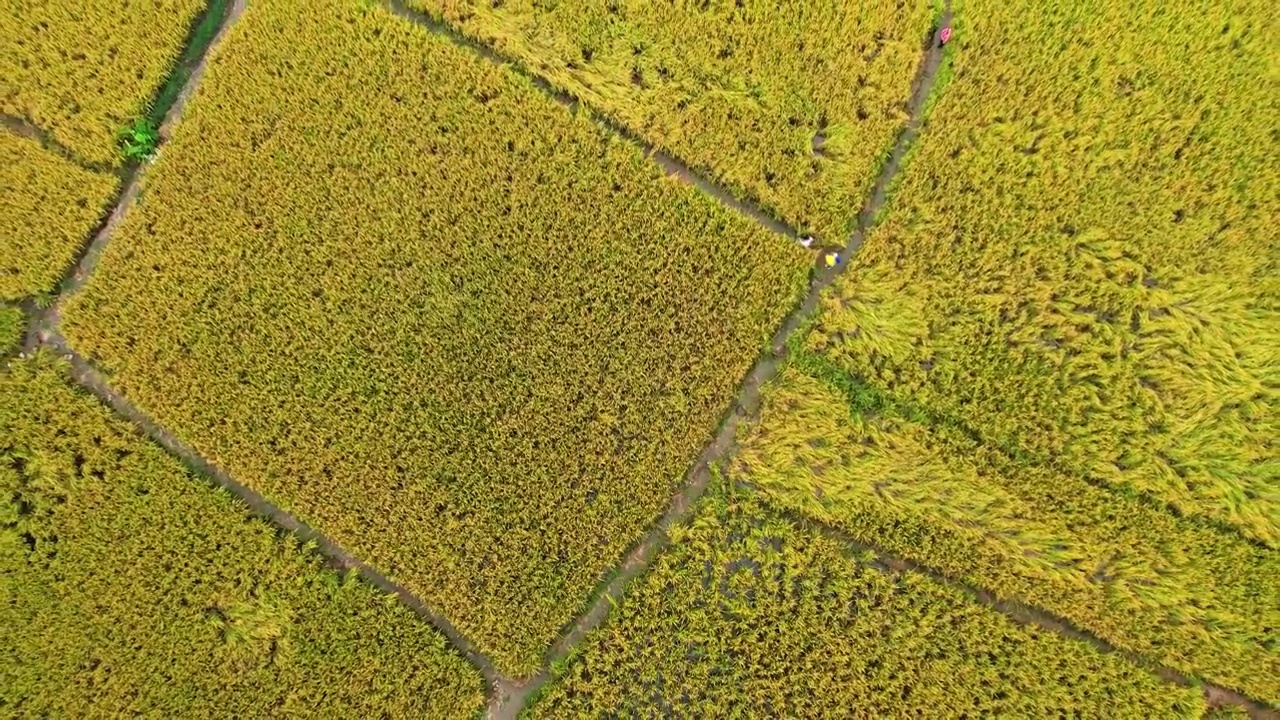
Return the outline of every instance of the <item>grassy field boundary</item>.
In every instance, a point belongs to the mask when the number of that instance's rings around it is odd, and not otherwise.
[[[603,579],[587,608],[566,629],[547,654],[542,671],[523,683],[506,685],[495,695],[489,709],[490,719],[516,719],[524,708],[554,676],[553,670],[564,665],[587,634],[599,626],[622,599],[630,582],[644,572],[669,542],[669,530],[688,521],[712,480],[734,449],[738,426],[758,412],[763,387],[777,375],[789,352],[792,336],[809,324],[819,305],[822,294],[849,265],[849,259],[857,252],[887,198],[887,190],[918,133],[923,112],[942,63],[941,31],[945,23],[936,25],[932,41],[924,49],[910,105],[911,117],[900,133],[887,160],[881,168],[872,191],[858,216],[858,226],[847,240],[840,264],[815,271],[804,299],[786,317],[765,350],[744,379],[731,406],[727,410],[711,442],[703,448],[680,489],[654,527],[622,558],[615,571]],[[949,18],[951,0],[946,0],[943,18]],[[475,43],[464,38],[459,41],[470,48]],[[482,47],[479,51],[492,54],[492,50]]]
[[[1136,653],[1118,648],[1095,634],[1051,613],[1016,600],[999,597],[989,591],[952,577],[930,566],[896,556],[881,547],[855,538],[845,531],[772,502],[767,502],[772,510],[796,525],[826,536],[856,551],[873,553],[878,560],[870,565],[883,572],[897,574],[912,572],[925,575],[937,582],[957,588],[975,601],[1000,613],[1019,625],[1032,626],[1089,644],[1103,653],[1118,654],[1132,664],[1147,670],[1166,682],[1186,687],[1201,687],[1210,709],[1236,705],[1245,709],[1251,717],[1274,720],[1280,716],[1266,704],[1236,691],[1153,662]],[[760,493],[747,479],[733,478],[732,482],[747,492]]]
[[[244,4],[235,0],[208,0],[206,7],[195,19],[189,30],[183,50],[167,76],[156,90],[154,98],[147,106],[146,119],[159,128],[176,120],[177,114],[170,113],[174,106],[185,103],[203,70],[205,57],[212,44],[217,41],[223,27],[228,24],[231,12],[238,13]]]
[[[576,97],[558,88],[518,59],[509,57],[483,42],[470,38],[442,19],[409,7],[399,0],[383,0],[382,4],[389,12],[430,32],[495,64],[509,68],[575,114],[585,113],[596,123],[641,149],[643,154],[661,167],[665,174],[698,189],[739,214],[745,215],[774,233],[797,239],[804,235],[801,230],[790,226],[760,204],[756,198],[731,190],[712,181],[705,170],[695,169],[668,152],[658,148],[604,113],[588,106]]]

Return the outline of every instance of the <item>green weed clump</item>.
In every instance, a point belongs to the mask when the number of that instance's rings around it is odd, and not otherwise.
[[[954,77],[935,106],[882,225],[871,233],[855,264],[825,300],[826,312],[811,345],[890,394],[956,418],[987,440],[1027,459],[1154,501],[1276,547],[1280,540],[1280,267],[1275,233],[1280,210],[1280,166],[1274,160],[1274,125],[1261,120],[1280,112],[1280,76],[1257,69],[1274,67],[1274,5],[1253,0],[1227,4],[1195,1],[1170,12],[1168,3],[1095,1],[1055,4],[966,0],[954,58]]]
[[[533,0],[408,0],[410,4],[456,25],[462,32],[496,48],[601,113],[742,194],[755,199],[785,220],[839,245],[852,228],[881,163],[906,121],[911,84],[933,21],[933,2],[878,0],[860,3],[756,2],[651,3],[646,0],[620,0],[556,3]]]
[[[633,586],[603,626],[592,633],[532,707],[531,718],[627,716],[732,717],[1049,717],[1078,715],[1115,718],[1195,717],[1205,706],[1198,690],[1165,683],[1114,654],[1102,654],[1086,643],[1015,623],[964,593],[915,572],[890,573],[873,566],[877,558],[773,515],[752,496],[735,496],[714,488],[693,521],[673,534],[673,544]]]
[[[117,177],[87,170],[41,147],[37,141],[0,130],[0,252],[0,300],[13,300],[50,291],[75,257],[118,187]]]
[[[121,150],[126,160],[133,162],[140,162],[146,160],[154,153],[159,142],[159,131],[155,124],[144,118],[136,119],[119,134],[119,142]]]
[[[63,321],[69,339],[110,373],[113,385],[205,456],[423,597],[510,675],[533,673],[550,643],[600,579],[659,513],[714,428],[760,348],[803,289],[809,264],[804,251],[663,174],[634,147],[549,99],[527,81],[384,11],[335,0],[259,0],[233,26],[165,151],[146,174],[144,198],[123,223],[85,290],[69,299]]]
[[[0,655],[0,705],[9,717],[252,717],[319,714],[330,717],[464,717],[477,715],[484,702],[484,681],[432,626],[350,573],[344,577],[324,567],[316,554],[252,515],[231,494],[215,489],[87,396],[66,385],[61,366],[40,355],[35,361],[15,362],[0,379],[0,623],[6,651]]]
[[[125,159],[118,150],[117,137],[120,129],[147,112],[149,102],[181,52],[191,24],[207,3],[201,0],[10,0],[0,18],[0,35],[6,39],[0,49],[0,112],[29,120],[88,163],[117,166]]]
[[[1273,702],[1280,701],[1280,658],[1274,650],[1274,630],[1280,623],[1280,553],[1172,516],[1146,503],[1097,488],[1075,476],[1014,461],[949,426],[888,401],[866,402],[875,389],[861,389],[830,360],[801,353],[766,393],[759,422],[745,431],[732,473],[758,487],[775,504],[844,529],[859,540],[926,565],[978,587],[1043,608],[1111,642],[1157,662]]]

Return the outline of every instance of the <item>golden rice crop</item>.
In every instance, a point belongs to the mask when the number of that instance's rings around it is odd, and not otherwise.
[[[20,308],[0,305],[0,357],[7,356],[16,351],[21,346],[26,320],[24,313]]]
[[[332,717],[464,717],[478,713],[484,702],[484,681],[429,623],[351,574],[343,577],[324,567],[316,554],[249,513],[232,495],[212,487],[95,402],[64,383],[62,368],[42,355],[34,361],[13,363],[0,378],[0,623],[6,652],[0,654],[0,703],[8,717],[252,717],[323,713]]]
[[[1114,654],[1103,654],[1083,642],[1016,624],[963,593],[915,572],[891,574],[871,566],[876,557],[857,554],[837,541],[778,518],[752,498],[713,491],[691,524],[678,530],[674,543],[632,587],[604,626],[594,631],[529,712],[533,718],[594,717],[1053,717],[1074,715],[1108,717],[1193,717],[1204,708],[1198,690],[1165,683]]]
[[[804,286],[808,263],[805,252],[661,173],[635,147],[560,106],[526,80],[383,10],[335,0],[261,0],[250,5],[220,47],[172,140],[146,174],[143,199],[126,218],[85,290],[69,300],[63,320],[69,339],[110,373],[113,385],[208,458],[423,597],[509,674],[533,673],[547,647],[603,575],[656,516],[705,442],[758,351]]]
[[[966,0],[956,40],[954,79],[936,105],[882,225],[871,233],[855,265],[826,299],[826,313],[810,347],[824,351],[869,382],[964,423],[990,442],[1127,494],[1139,494],[1275,547],[1280,541],[1280,262],[1276,231],[1280,208],[1280,167],[1274,160],[1274,118],[1280,110],[1280,75],[1276,71],[1274,5],[1257,1],[1181,3],[1175,13],[1163,2],[1116,3],[1105,0],[1054,4]]]
[[[1280,660],[1272,646],[1280,617],[1280,553],[1171,516],[1147,504],[1094,487],[1072,475],[1016,463],[943,425],[927,426],[891,403],[856,407],[859,388],[839,388],[847,380],[831,361],[801,354],[766,394],[760,421],[746,433],[733,472],[761,489],[776,504],[846,529],[857,538],[995,592],[1044,608],[1113,643],[1158,662],[1277,703],[1280,698]],[[816,370],[817,378],[799,371],[796,365]]]
[[[533,0],[409,0],[408,4],[448,20],[466,34],[492,46],[652,143],[767,207],[783,219],[839,245],[854,223],[881,161],[907,120],[906,106],[935,10],[930,0],[873,0],[857,3],[722,1],[696,3],[620,0],[550,3]]]
[[[0,291],[0,299],[13,300],[50,291],[71,263],[119,185],[116,176],[89,171],[41,147],[35,140],[0,130]]]
[[[6,39],[0,47],[0,112],[23,118],[46,131],[87,163],[118,165],[122,159],[117,150],[117,133],[134,118],[144,115],[148,104],[181,51],[192,22],[205,5],[206,0],[9,0],[0,16],[0,35]]]

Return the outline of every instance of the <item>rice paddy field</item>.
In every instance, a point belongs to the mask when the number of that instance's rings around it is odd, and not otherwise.
[[[839,247],[852,228],[880,164],[907,120],[907,104],[923,48],[927,46],[940,5],[926,1],[876,0],[855,3],[811,2],[649,2],[645,0],[595,0],[567,3],[515,0],[408,0],[407,5],[453,23],[463,32],[512,57],[549,82],[659,148],[667,149],[738,193],[758,201],[778,217]]]
[[[0,714],[12,717],[238,717],[539,718],[616,717],[1275,717],[1280,710],[1280,167],[1274,162],[1280,83],[1275,12],[1258,0],[1035,3],[1025,0],[813,2],[583,0],[61,0],[12,4],[3,15],[0,204],[0,637]]]
[[[369,713],[421,716],[434,711],[457,718],[477,713],[483,704],[483,680],[433,627],[356,579],[322,567],[317,558],[265,522],[251,517],[233,496],[205,485],[178,462],[67,382],[57,363],[44,354],[11,367],[0,383],[4,445],[0,475],[6,502],[0,550],[6,658],[0,666],[0,703],[10,717],[87,717],[137,713],[175,717],[258,716],[273,707],[286,714],[310,714],[320,707],[341,716]]]
[[[96,0],[92,2],[46,2],[42,0],[12,0],[0,14],[0,29],[6,41],[0,49],[0,202],[5,210],[0,222],[0,300],[11,302],[50,294],[74,260],[85,239],[109,210],[125,173],[143,157],[129,152],[131,142],[152,146],[164,115],[176,100],[190,62],[188,40],[200,48],[225,14],[227,0],[140,0]]]
[[[0,186],[4,204],[4,214],[0,221],[4,244],[0,252],[0,299],[13,301],[51,291],[95,225],[117,188],[118,180],[114,175],[94,172],[41,147],[38,141],[9,132],[0,132],[0,163]]]

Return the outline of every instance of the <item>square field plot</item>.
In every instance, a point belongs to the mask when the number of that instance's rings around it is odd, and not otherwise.
[[[69,302],[64,323],[71,342],[99,362],[126,396],[213,461],[409,588],[446,616],[506,673],[528,674],[601,577],[659,514],[728,404],[737,384],[804,285],[808,259],[789,241],[769,233],[661,174],[637,149],[555,103],[525,80],[380,9],[333,1],[269,0],[253,3],[216,52],[203,83],[86,290]]]

